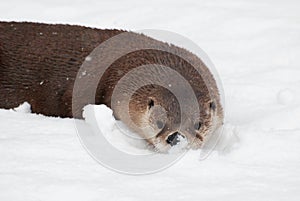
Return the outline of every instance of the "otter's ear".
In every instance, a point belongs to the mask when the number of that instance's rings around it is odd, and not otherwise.
[[[148,102],[148,109],[150,110],[154,105],[154,100],[150,98]]]

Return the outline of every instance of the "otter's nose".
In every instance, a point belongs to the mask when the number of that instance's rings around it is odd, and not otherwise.
[[[184,138],[185,137],[178,132],[176,132],[168,136],[166,142],[172,146],[173,146],[179,143],[180,142],[180,138]]]

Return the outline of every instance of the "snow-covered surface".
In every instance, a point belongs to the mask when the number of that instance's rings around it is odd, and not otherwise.
[[[28,113],[28,108],[21,108],[19,113],[12,110],[0,110],[0,201],[75,200],[119,200],[123,201],[148,200],[300,200],[300,194],[300,65],[299,57],[300,49],[300,1],[296,0],[225,0],[146,1],[103,1],[95,0],[87,2],[82,0],[63,1],[32,1],[11,0],[0,3],[1,20],[11,20],[77,24],[105,28],[118,28],[136,30],[150,28],[163,29],[179,33],[191,39],[207,52],[219,72],[225,92],[227,116],[225,130],[228,138],[218,151],[213,152],[207,160],[199,161],[199,151],[189,151],[184,157],[171,167],[159,173],[137,177],[116,173],[103,167],[93,160],[81,145],[72,119],[51,118]]]
[[[113,113],[111,109],[104,105],[86,105],[83,110],[83,116],[85,121],[92,130],[93,133],[103,135],[104,139],[109,143],[116,149],[129,154],[141,154],[139,155],[148,154],[152,154],[152,151],[149,150],[147,144],[144,139],[140,137],[135,133],[130,131],[129,128],[120,121],[116,121],[112,113]],[[80,138],[84,138],[86,134],[82,132],[82,135],[79,135]]]

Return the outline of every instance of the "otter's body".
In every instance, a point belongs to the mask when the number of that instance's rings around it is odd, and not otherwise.
[[[164,151],[176,144],[178,134],[189,140],[192,148],[199,148],[207,135],[214,132],[223,122],[223,112],[216,83],[212,75],[206,66],[198,57],[184,49],[158,41],[143,35],[119,30],[102,30],[78,26],[31,23],[0,22],[0,108],[14,108],[25,102],[30,103],[32,112],[39,113],[49,116],[72,117],[81,118],[82,107],[90,103],[105,104],[113,109],[115,117],[121,120],[130,127],[138,126],[144,128],[148,126],[150,129],[136,131],[144,137],[160,151]],[[173,87],[179,89],[184,84],[169,77],[171,73],[157,66],[166,66],[176,71],[189,83],[195,94],[197,107],[201,110],[197,114],[193,114],[196,109],[189,105],[182,109],[177,97],[167,89],[156,84],[148,84],[139,88],[134,88],[138,81],[145,82],[151,78],[162,83],[169,79]],[[85,99],[85,92],[92,87],[91,82],[97,80],[98,73],[103,67],[104,60],[119,54],[126,48],[137,49],[115,59],[106,70],[97,86],[96,94],[93,101]],[[106,53],[107,57],[89,62],[88,57],[93,50],[115,36],[128,32],[122,40],[122,45],[115,43]],[[125,84],[114,100],[112,99],[114,88],[124,76],[133,70],[145,65],[152,65],[145,71],[130,78],[129,83]],[[82,76],[86,79],[77,97],[79,100],[74,101],[73,92],[74,84],[83,63],[89,66]],[[123,102],[129,89],[136,90],[132,95],[128,104]],[[184,102],[189,101],[189,94],[184,89],[179,91],[179,95],[185,98]],[[148,44],[154,48],[140,50],[141,44]],[[130,121],[126,115],[126,109],[129,109]],[[165,114],[159,108],[164,108]]]
[[[30,103],[32,108],[32,112],[39,113],[50,116],[73,117],[71,110],[71,99],[67,102],[62,103],[62,98],[68,86],[73,85],[77,72],[84,60],[94,48],[109,38],[121,32],[117,30],[102,30],[87,28],[79,26],[38,24],[34,23],[12,23],[0,22],[0,108],[14,108],[26,101]]]

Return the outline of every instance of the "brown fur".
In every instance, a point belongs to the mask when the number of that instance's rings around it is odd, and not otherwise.
[[[79,68],[87,55],[97,46],[105,40],[121,32],[118,30],[99,30],[78,26],[41,24],[31,23],[1,22],[0,25],[0,84],[0,108],[13,108],[26,101],[30,103],[33,112],[51,116],[72,117],[71,106],[71,99],[66,104],[62,102],[62,97],[69,85],[73,83]]]
[[[82,96],[78,107],[72,114],[72,94],[74,82],[79,68],[91,51],[106,40],[116,35],[125,32],[120,30],[104,30],[88,28],[79,26],[61,25],[54,25],[34,23],[0,22],[0,108],[14,108],[26,101],[30,103],[34,113],[39,113],[50,116],[71,117],[81,118],[82,107],[91,102]],[[203,62],[195,55],[181,48],[158,41],[145,36],[129,32],[132,36],[139,37],[144,43],[151,44],[167,49],[184,56],[185,60],[169,52],[152,49],[135,51],[123,56],[115,61],[104,74],[98,86],[95,100],[95,104],[105,104],[112,108],[111,98],[114,87],[120,79],[131,70],[139,66],[148,64],[163,65],[173,68],[189,81],[196,94],[202,114],[204,127],[209,128],[214,114],[222,123],[223,113],[215,80]],[[136,120],[141,119],[135,111],[147,112],[146,106],[150,96],[154,98],[156,103],[165,102],[175,99],[164,97],[168,92],[153,85],[147,92],[135,93],[131,111]],[[126,122],[126,119],[122,119],[122,108],[116,106],[113,110],[116,117]],[[177,107],[170,108],[170,118],[178,119],[175,114],[178,113],[178,103]],[[129,36],[127,46],[139,46]],[[96,73],[99,66],[95,64],[89,73]],[[202,77],[198,77],[194,67],[200,71]],[[206,113],[210,108],[213,103],[213,112]],[[201,141],[205,132],[198,136]],[[170,107],[175,103],[170,102],[166,106]],[[89,89],[88,81],[84,88]],[[142,104],[136,103],[139,98]],[[206,77],[206,83],[202,78]],[[120,47],[118,51],[125,47]]]

